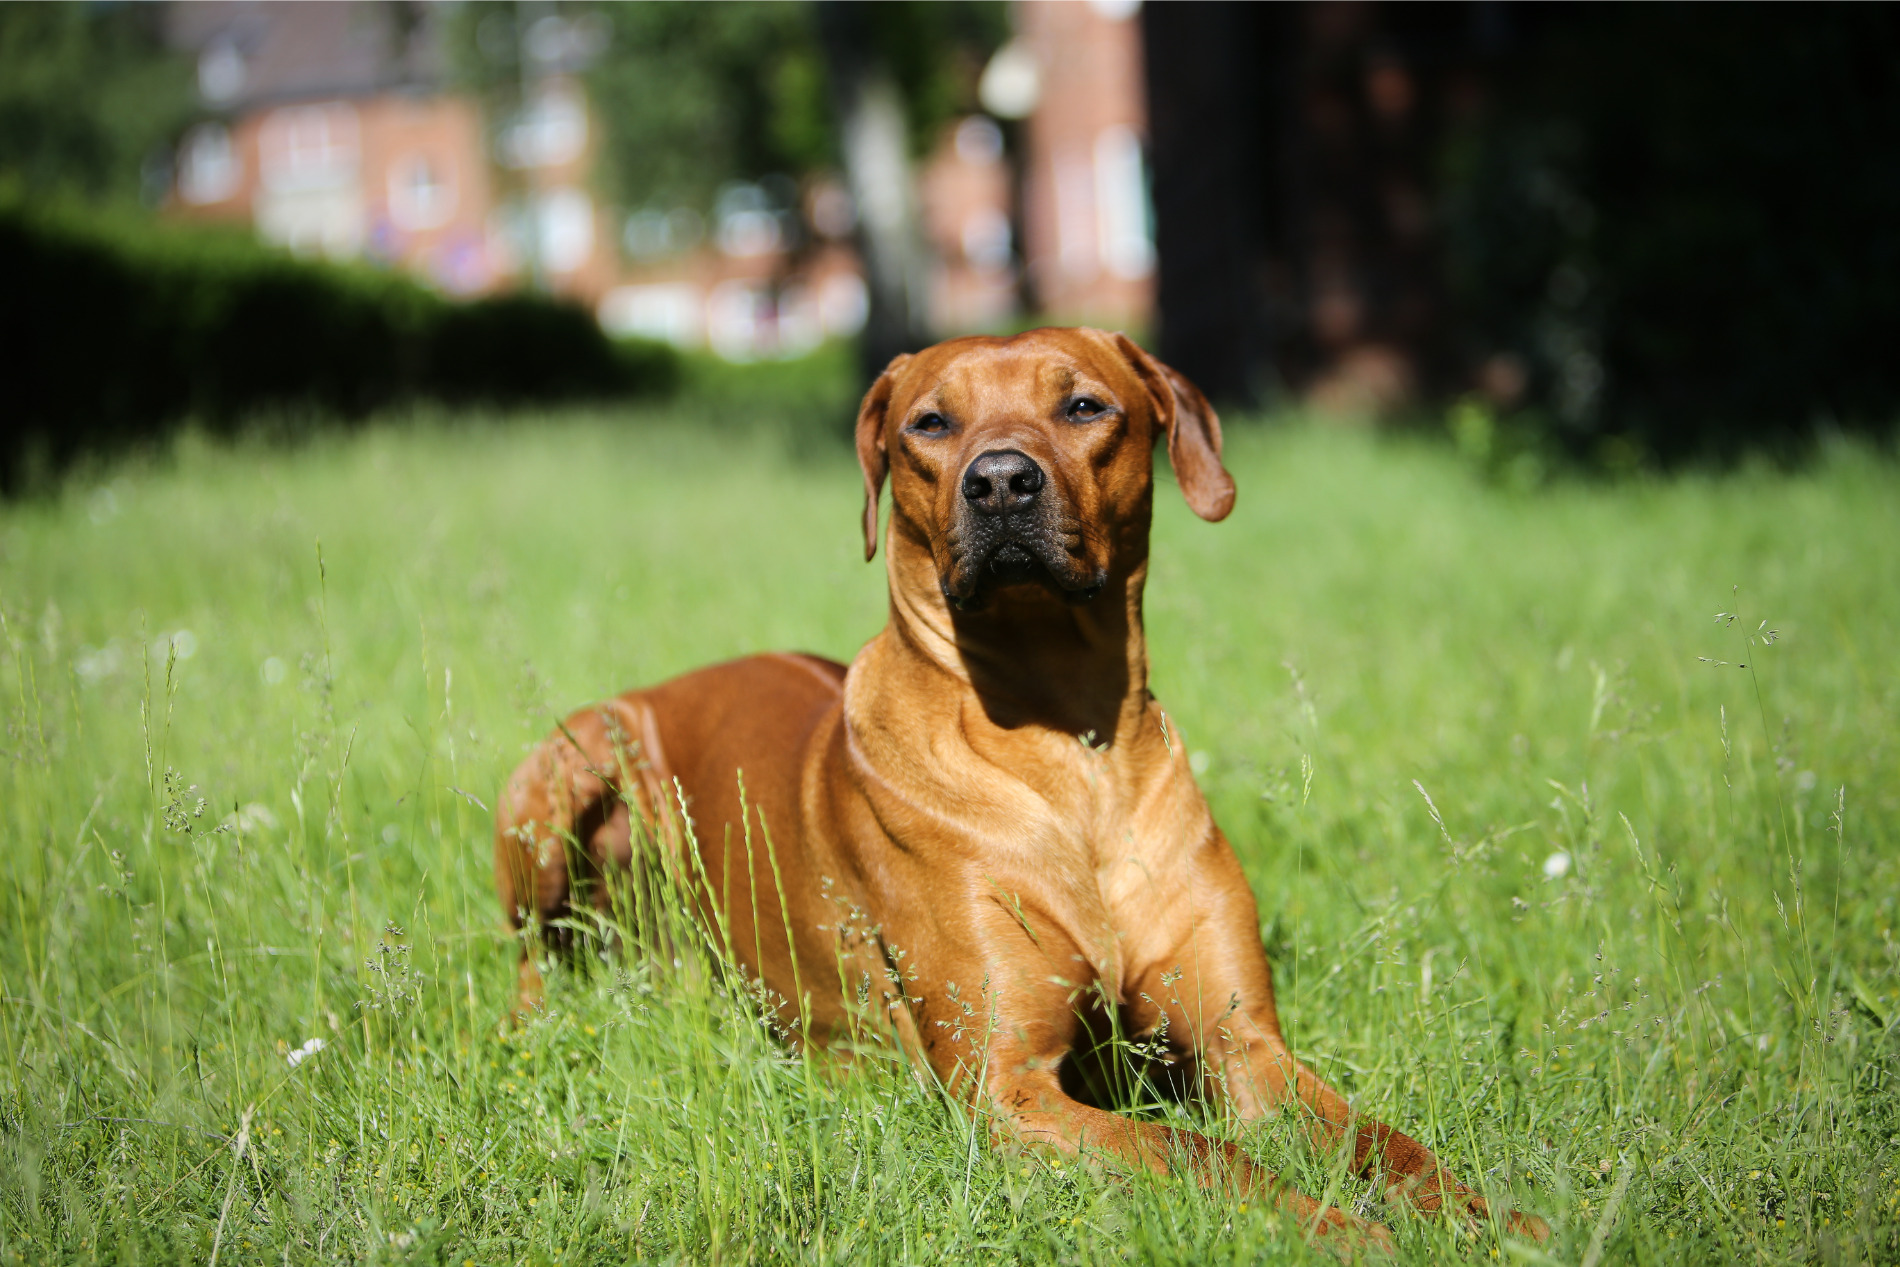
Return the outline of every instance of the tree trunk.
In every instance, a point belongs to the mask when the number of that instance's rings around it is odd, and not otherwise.
[[[824,0],[817,6],[819,30],[827,63],[833,108],[849,189],[857,211],[856,238],[865,269],[869,302],[866,326],[858,341],[861,366],[867,384],[894,356],[923,347],[931,341],[925,311],[925,274],[903,102],[889,69],[875,47],[862,5],[844,0]]]
[[[1257,292],[1258,230],[1270,153],[1257,135],[1258,22],[1250,4],[1145,4],[1142,17],[1148,97],[1158,274],[1158,353],[1221,404],[1257,404],[1272,368],[1263,304]]]

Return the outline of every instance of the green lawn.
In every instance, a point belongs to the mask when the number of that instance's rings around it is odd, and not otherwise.
[[[1251,1261],[1311,1258],[1286,1220],[1191,1187],[1007,1158],[905,1074],[789,1061],[715,974],[632,960],[553,978],[548,1017],[516,1033],[501,1026],[514,958],[492,897],[487,810],[501,777],[559,713],[602,694],[745,651],[796,647],[848,658],[883,619],[883,570],[860,562],[857,473],[838,447],[654,412],[380,426],[291,449],[182,443],[169,458],[74,481],[60,498],[0,508],[5,769],[0,782],[0,1261],[741,1261]],[[1811,470],[1513,492],[1486,486],[1443,447],[1305,426],[1232,425],[1237,512],[1208,526],[1161,488],[1149,609],[1154,682],[1257,889],[1294,1046],[1364,1107],[1420,1136],[1469,1180],[1516,1190],[1552,1227],[1559,1262],[1894,1261],[1900,1256],[1900,745],[1900,467],[1852,447],[1825,454]],[[1284,1122],[1249,1128],[1174,1107],[1394,1227],[1404,1261],[1545,1261],[1540,1251],[1388,1210],[1293,1146]]]

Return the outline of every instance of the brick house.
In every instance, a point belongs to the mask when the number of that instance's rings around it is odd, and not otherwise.
[[[211,117],[188,132],[179,146],[171,209],[182,217],[251,220],[261,237],[297,252],[387,260],[427,278],[454,294],[492,290],[511,270],[505,244],[496,239],[496,192],[479,110],[472,101],[445,91],[438,12],[425,5],[409,10],[378,4],[184,0],[166,11],[171,43],[197,54],[200,96]]]
[[[180,143],[169,210],[180,217],[248,221],[264,239],[303,253],[389,262],[456,294],[478,294],[530,282],[589,304],[609,330],[709,348],[732,359],[793,355],[861,328],[867,307],[849,200],[835,180],[737,182],[722,191],[709,217],[692,208],[608,208],[589,180],[600,131],[578,81],[556,58],[532,82],[527,108],[491,123],[473,97],[450,88],[442,7],[357,0],[175,0],[166,10],[169,41],[197,58],[200,95],[208,115]],[[1012,161],[1002,126],[983,114],[956,121],[917,168],[921,235],[929,254],[930,322],[942,334],[1015,325],[1029,296],[1043,313],[1140,327],[1152,306],[1152,249],[1143,184],[1140,27],[1127,0],[1050,0],[1019,6],[1015,53],[1046,86],[1016,132],[1023,152]],[[1092,66],[1090,93],[1062,92],[1061,75],[1079,49]],[[532,45],[545,16],[523,34]]]

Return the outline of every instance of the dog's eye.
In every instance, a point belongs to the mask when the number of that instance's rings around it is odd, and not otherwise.
[[[1075,399],[1070,403],[1066,412],[1069,418],[1080,421],[1092,420],[1107,412],[1106,406],[1095,398],[1083,396]]]
[[[947,421],[941,414],[933,412],[922,415],[909,425],[912,431],[928,434],[936,434],[948,430],[949,426]]]

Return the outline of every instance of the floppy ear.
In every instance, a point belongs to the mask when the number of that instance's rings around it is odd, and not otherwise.
[[[1157,407],[1157,420],[1165,430],[1169,459],[1189,507],[1204,520],[1218,521],[1228,516],[1234,503],[1235,486],[1221,459],[1222,437],[1218,415],[1199,389],[1183,375],[1146,353],[1123,334],[1114,334],[1116,345],[1146,385]]]
[[[877,548],[878,506],[881,489],[888,471],[888,458],[884,437],[884,424],[896,375],[910,359],[909,354],[900,354],[891,361],[873,384],[862,401],[855,428],[855,445],[863,476],[865,495],[863,522],[866,562],[874,558]]]

